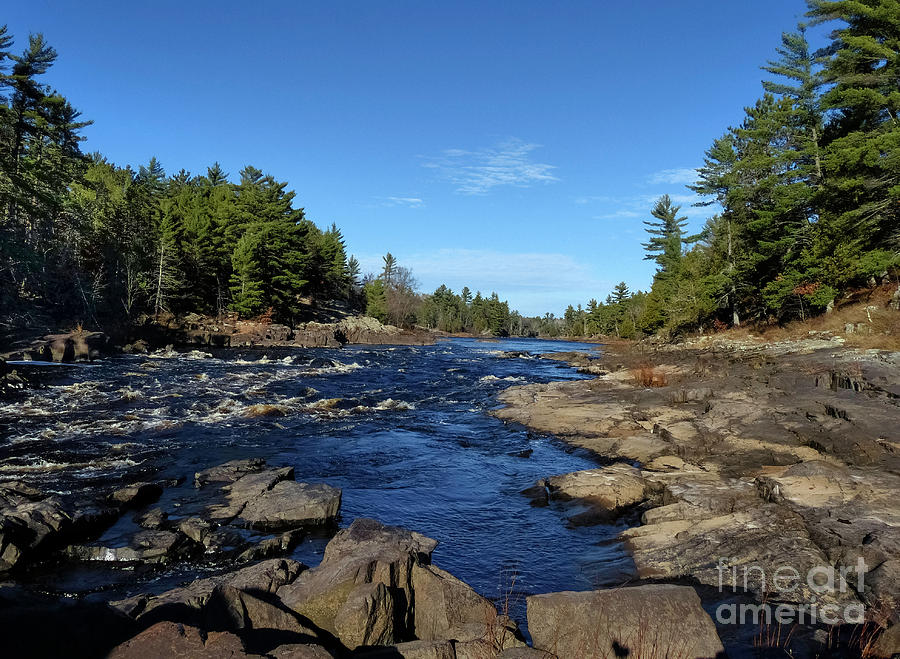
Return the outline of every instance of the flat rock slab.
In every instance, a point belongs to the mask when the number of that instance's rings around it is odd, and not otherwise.
[[[209,518],[222,523],[231,521],[241,513],[247,504],[272,488],[278,483],[285,480],[293,480],[295,471],[290,466],[285,468],[254,471],[244,474],[223,488],[226,499],[225,503],[214,505],[209,508]]]
[[[260,472],[265,468],[265,460],[258,458],[250,458],[252,459],[235,460],[200,471],[195,474],[194,482],[196,487],[201,487],[210,483],[218,483],[222,484],[234,482],[246,474]]]
[[[339,511],[341,500],[341,490],[326,484],[311,484],[285,480],[277,483],[270,489],[247,501],[238,518],[238,522],[255,529],[276,530],[295,528],[299,526],[327,524],[334,521]]]
[[[536,648],[560,657],[600,657],[631,656],[643,659],[661,659],[673,657],[715,657],[725,651],[712,620],[702,607],[700,599],[692,587],[668,585],[651,585],[600,591],[551,593],[527,597],[527,614],[529,630]]]
[[[614,511],[641,502],[645,497],[645,483],[640,471],[632,466],[624,464],[618,464],[607,467],[580,471],[549,478],[547,485],[553,498],[584,500],[607,511]]]

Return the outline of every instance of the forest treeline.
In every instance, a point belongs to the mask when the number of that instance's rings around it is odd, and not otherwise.
[[[511,309],[508,302],[500,299],[496,291],[485,297],[479,290],[473,294],[467,285],[458,294],[445,285],[441,285],[432,294],[424,295],[417,293],[418,283],[409,269],[401,265],[392,254],[383,256],[384,267],[378,275],[370,274],[363,278],[363,292],[366,314],[384,322],[400,326],[418,326],[453,333],[491,334],[497,336],[534,336],[560,333],[561,325],[548,313],[546,324],[542,318],[528,318]]]
[[[175,313],[228,314],[295,324],[320,302],[344,301],[346,309],[365,312],[387,323],[408,327],[416,325],[453,332],[516,334],[538,332],[494,293],[487,298],[464,289],[459,297],[443,286],[430,296],[419,294],[413,274],[388,253],[382,273],[361,277],[359,262],[348,253],[340,230],[335,226],[322,230],[306,217],[287,184],[253,166],[244,167],[233,181],[217,162],[197,176],[182,169],[168,176],[155,157],[141,167],[117,166],[98,153],[81,153],[82,129],[89,125],[65,97],[41,81],[58,56],[41,34],[31,35],[21,54],[13,52],[13,38],[4,26],[0,32],[0,324],[7,329],[66,323],[100,327],[110,324],[127,324],[143,314]]]
[[[712,142],[692,189],[707,205],[718,204],[721,210],[695,235],[688,235],[680,209],[666,195],[658,201],[647,224],[646,256],[658,266],[650,291],[629,293],[624,282],[602,303],[592,299],[585,308],[568,308],[563,321],[564,331],[573,335],[603,333],[626,337],[738,325],[748,322],[783,322],[824,312],[844,291],[889,277],[900,264],[900,4],[895,0],[811,0],[808,4],[810,25],[838,21],[825,47],[813,52],[807,39],[805,23],[783,36],[775,58],[761,67],[767,74],[762,97],[744,111],[743,121]]]
[[[8,328],[77,321],[93,325],[128,322],[142,314],[192,312],[269,317],[292,325],[319,300],[340,300],[385,322],[448,331],[519,335],[615,335],[626,337],[737,325],[749,322],[782,322],[823,312],[845,291],[896,273],[900,260],[900,8],[896,0],[808,0],[810,24],[838,21],[825,48],[813,52],[803,24],[785,35],[774,59],[764,65],[763,95],[745,110],[742,121],[713,141],[690,189],[720,211],[692,236],[679,207],[664,195],[651,210],[644,249],[657,268],[650,291],[631,291],[623,281],[603,300],[568,308],[563,317],[523,318],[496,295],[440,287],[430,295],[419,295],[413,274],[388,253],[381,273],[360,277],[359,263],[349,255],[338,227],[321,229],[308,219],[287,184],[250,165],[232,178],[216,163],[197,176],[182,170],[168,176],[156,159],[135,169],[81,151],[82,131],[89,124],[64,96],[41,81],[58,56],[41,35],[31,35],[19,55],[5,27],[0,30],[0,322]]]
[[[40,34],[30,36],[22,54],[13,53],[13,38],[4,26],[0,31],[0,307],[0,316],[7,325],[31,326],[40,320],[78,319],[86,324],[127,321],[142,313],[190,311],[215,314],[231,311],[246,317],[268,312],[286,322],[293,322],[303,299],[351,299],[358,272],[357,260],[347,255],[341,232],[334,226],[322,231],[294,205],[295,195],[284,183],[250,165],[241,170],[233,182],[217,163],[200,176],[182,170],[168,177],[156,158],[138,169],[116,166],[98,153],[83,155],[81,129],[88,125],[63,95],[40,81],[58,55]]]

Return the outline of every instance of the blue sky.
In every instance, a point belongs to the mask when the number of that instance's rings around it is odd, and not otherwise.
[[[4,8],[3,17],[21,48],[29,32],[42,31],[61,56],[47,78],[96,124],[88,129],[85,150],[99,150],[118,164],[142,164],[155,155],[171,173],[182,168],[199,174],[216,159],[233,175],[250,163],[290,183],[309,218],[322,226],[336,222],[366,270],[375,270],[387,250],[413,270],[425,292],[445,284],[497,292],[525,314],[561,313],[567,304],[603,298],[620,279],[634,288],[648,288],[654,270],[642,257],[643,223],[655,198],[666,192],[685,205],[685,212],[698,227],[708,211],[689,207],[693,200],[686,188],[707,147],[761,94],[759,66],[774,56],[782,30],[792,30],[806,8],[802,0],[707,0],[612,2],[453,1],[113,2],[33,0]]]

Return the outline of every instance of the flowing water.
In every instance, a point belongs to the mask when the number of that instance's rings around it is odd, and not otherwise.
[[[583,344],[517,339],[496,342],[456,339],[422,347],[350,347],[340,350],[271,349],[216,352],[212,358],[193,353],[118,357],[93,366],[58,368],[47,386],[0,406],[0,479],[21,479],[62,494],[108,490],[123,480],[187,478],[182,485],[168,488],[158,505],[171,513],[191,497],[193,472],[236,458],[263,457],[273,466],[294,465],[298,481],[324,482],[343,488],[342,525],[364,516],[413,529],[441,541],[433,561],[488,596],[501,599],[512,590],[512,614],[524,620],[522,595],[619,583],[630,575],[632,564],[615,538],[620,526],[569,527],[561,506],[535,507],[520,492],[542,477],[596,466],[590,458],[555,439],[506,424],[489,415],[498,393],[511,385],[586,377],[560,362],[530,358],[500,359],[499,350],[525,350],[534,353],[587,348]],[[209,566],[188,564],[159,571],[122,571],[101,566],[69,565],[26,577],[43,589],[114,599],[139,592],[158,592],[205,573]],[[297,547],[294,558],[316,565],[328,538],[311,536]],[[100,540],[113,541],[135,529],[128,515]]]

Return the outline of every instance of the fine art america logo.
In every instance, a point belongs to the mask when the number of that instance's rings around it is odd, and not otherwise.
[[[833,566],[814,566],[804,574],[791,565],[783,564],[768,573],[764,567],[756,564],[737,565],[725,558],[720,558],[717,567],[719,574],[719,592],[723,592],[727,586],[734,590],[755,591],[764,593],[764,601],[760,603],[720,604],[716,611],[716,619],[721,624],[815,624],[819,622],[830,625],[845,623],[860,624],[865,623],[865,607],[853,597],[842,598],[839,594],[864,592],[864,576],[867,570],[866,562],[860,556],[855,567],[843,566],[837,569]],[[787,604],[782,602],[798,600],[797,592],[806,590],[809,603]],[[834,603],[844,599],[848,600],[846,604]],[[830,603],[821,603],[826,597]]]

